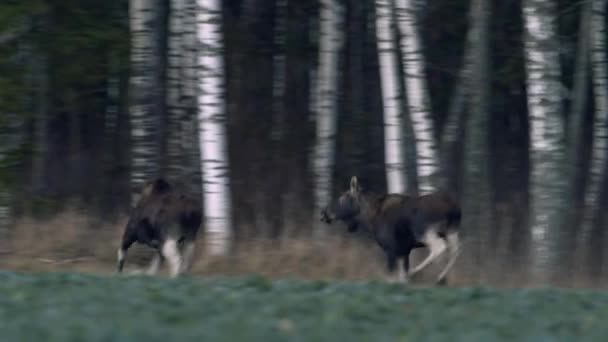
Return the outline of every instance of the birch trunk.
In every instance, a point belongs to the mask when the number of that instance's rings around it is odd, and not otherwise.
[[[400,46],[402,57],[403,73],[405,77],[404,82],[408,105],[415,138],[416,150],[416,165],[419,189],[421,193],[434,191],[437,185],[438,159],[438,153],[433,131],[433,124],[427,83],[425,74],[424,63],[425,63],[419,31],[419,26],[417,18],[415,0],[396,0],[396,7],[397,21],[400,31]]]
[[[158,174],[159,168],[159,157],[158,134],[159,114],[155,108],[157,92],[159,86],[156,71],[159,64],[157,55],[159,41],[155,34],[155,27],[158,23],[159,12],[157,1],[135,0],[130,0],[131,57],[131,92],[132,96],[129,110],[131,125],[131,163],[131,184],[133,194],[137,194],[141,189],[142,184],[148,179]]]
[[[384,122],[385,158],[387,181],[387,192],[392,193],[402,193],[406,191],[404,156],[403,145],[403,125],[400,111],[401,105],[401,100],[399,92],[398,67],[395,43],[393,38],[391,22],[392,17],[391,12],[392,8],[390,0],[376,0],[376,30],[379,58],[380,74],[382,97],[384,113]]]
[[[559,229],[553,228],[560,226],[562,215],[566,182],[564,169],[565,149],[565,130],[562,116],[560,74],[561,74],[559,62],[555,4],[551,1],[535,0],[525,0],[523,13],[525,29],[524,43],[526,62],[528,105],[531,149],[530,153],[531,219],[533,270],[535,274],[539,274],[541,280],[548,274],[552,252],[555,248],[555,241],[559,241]]]
[[[608,157],[608,61],[606,53],[606,0],[593,0],[591,18],[591,55],[592,79],[595,107],[593,126],[593,136],[589,177],[584,200],[584,210],[581,235],[579,244],[579,248],[589,256],[591,263],[600,263],[603,254],[604,227],[599,227],[597,223],[604,210],[601,205],[602,179],[608,175],[607,161]],[[586,242],[590,242],[588,246],[581,246]],[[595,251],[600,251],[599,255],[595,255]],[[594,255],[599,258],[594,260]],[[591,249],[586,251],[586,247]]]
[[[319,212],[323,206],[329,202],[332,191],[332,184],[331,179],[334,162],[338,95],[338,83],[339,55],[343,42],[343,34],[341,29],[343,9],[338,0],[320,0],[319,43],[319,67],[316,76],[314,111],[316,115],[316,140],[314,154],[314,174],[315,212]]]
[[[223,54],[223,43],[221,27],[222,19],[221,4],[220,0],[197,0],[198,7],[197,20],[197,33],[202,49],[199,58],[200,82],[198,99],[199,107],[201,166],[203,181],[203,196],[207,250],[212,255],[220,255],[227,253],[231,229],[231,201],[229,183],[229,167],[226,130],[226,119],[224,97],[225,88]]]

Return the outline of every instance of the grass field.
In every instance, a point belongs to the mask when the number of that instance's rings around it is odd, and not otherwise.
[[[74,273],[0,273],[0,341],[304,341],[605,341],[608,334],[608,294],[597,291],[543,289],[498,290],[475,288],[414,288],[380,282],[339,282],[284,280],[271,281],[261,277],[215,278],[186,277],[176,280],[138,276],[105,276]]]

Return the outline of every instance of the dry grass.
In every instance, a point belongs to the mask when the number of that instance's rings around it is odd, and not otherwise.
[[[193,270],[194,275],[222,275],[229,276],[255,273],[275,278],[331,279],[354,280],[386,279],[384,259],[380,248],[370,239],[358,239],[337,228],[320,245],[309,238],[285,238],[278,240],[251,238],[240,240],[230,255],[222,257],[212,257],[205,255],[203,239],[199,239]],[[69,210],[49,221],[42,222],[31,219],[22,219],[12,227],[5,240],[0,241],[0,269],[27,272],[71,271],[103,273],[111,274],[115,271],[116,252],[127,217],[122,218],[113,224],[96,222],[83,212]],[[535,284],[515,269],[505,269],[503,263],[497,262],[489,263],[483,275],[477,268],[466,265],[466,258],[462,258],[455,268],[450,280],[452,285],[489,285],[501,287],[541,286],[546,284]],[[152,249],[136,244],[129,250],[126,272],[145,269],[153,253]],[[572,287],[600,287],[583,277],[573,276],[559,286]],[[441,260],[416,279],[416,283],[429,284],[445,260]],[[420,249],[413,252],[411,263],[416,264],[425,256],[426,250]],[[166,274],[166,268],[162,268],[160,274]]]
[[[203,238],[197,242],[197,253],[192,272],[198,275],[233,275],[255,273],[275,278],[295,277],[314,279],[358,279],[383,278],[383,262],[379,249],[371,243],[345,237],[331,236],[322,247],[313,243],[309,238],[288,238],[277,240],[251,238],[240,242],[230,255],[223,257],[211,257],[205,255]],[[0,268],[26,272],[53,271],[72,271],[114,273],[116,258],[116,252],[127,217],[122,218],[114,224],[101,224],[88,217],[85,213],[73,210],[69,210],[49,221],[42,222],[31,219],[21,219],[11,228],[6,240],[0,243]],[[129,251],[127,262],[127,271],[145,267],[152,255],[152,250],[135,243]]]

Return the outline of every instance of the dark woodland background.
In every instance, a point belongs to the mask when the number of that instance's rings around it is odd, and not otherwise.
[[[102,221],[118,220],[129,211],[132,190],[130,182],[131,141],[129,76],[135,71],[130,67],[129,1],[123,0],[5,0],[0,3],[0,145],[4,152],[0,165],[0,189],[5,189],[4,203],[11,209],[12,222],[26,216],[45,221],[70,208],[77,208]],[[225,94],[234,240],[255,236],[275,238],[286,232],[299,236],[311,236],[320,215],[314,211],[311,151],[315,141],[315,113],[311,111],[311,70],[318,66],[319,2],[310,0],[286,1],[286,11],[277,12],[277,0],[226,0],[222,2],[225,74]],[[533,248],[528,219],[530,181],[529,128],[523,36],[522,1],[491,0],[489,28],[489,120],[488,131],[491,219],[483,226],[463,227],[463,237],[481,236],[464,246],[472,255],[469,259],[496,268],[496,273],[525,272]],[[336,194],[346,189],[351,175],[357,175],[364,187],[377,192],[386,191],[384,152],[383,110],[373,0],[343,0],[345,42],[339,58],[338,105],[332,192]],[[437,142],[441,140],[441,134],[455,97],[469,25],[469,1],[431,0],[420,1],[420,30]],[[171,57],[169,27],[172,5],[171,0],[153,0],[162,10],[156,26],[158,67],[155,71],[157,96],[148,99],[156,107],[158,161],[156,173],[170,176],[201,196],[200,159],[196,159],[198,140],[176,160],[171,154],[171,139],[189,132],[182,127],[196,124],[197,102],[185,92],[175,103],[167,96],[173,85],[165,66]],[[579,226],[591,149],[594,106],[592,87],[588,85],[581,110],[574,113],[576,56],[584,2],[556,0],[565,123],[575,114],[584,124],[574,163],[579,175],[572,180],[576,191],[564,198],[574,218],[559,236],[568,247]],[[603,257],[605,212],[584,245],[563,248],[559,272],[571,273],[575,256],[582,253],[585,267],[576,266],[577,272],[598,282],[604,280],[608,260]],[[463,164],[465,125],[461,124],[458,143],[441,150],[442,166],[449,178],[449,190],[464,201]],[[273,56],[285,55],[285,93],[279,100],[273,97]],[[284,44],[275,43],[277,17],[285,22]],[[415,171],[408,160],[408,189],[416,189]],[[458,119],[464,123],[474,104],[466,103]],[[184,114],[177,124],[171,113],[176,102]],[[599,208],[607,205],[608,189],[604,185]],[[406,135],[406,156],[415,155]],[[334,227],[328,230],[346,234],[343,230]]]

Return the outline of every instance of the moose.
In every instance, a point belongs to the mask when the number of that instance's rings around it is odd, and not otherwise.
[[[454,264],[459,253],[459,230],[461,218],[461,210],[457,201],[445,192],[435,192],[418,196],[412,196],[401,194],[375,194],[361,191],[357,178],[353,176],[350,183],[350,189],[342,193],[340,197],[321,210],[321,221],[331,225],[333,221],[341,221],[345,223],[349,232],[356,232],[361,226],[369,230],[377,243],[385,253],[388,273],[393,276],[399,262],[403,263],[398,269],[397,279],[406,284],[409,277],[419,272],[432,263],[447,250],[450,257],[437,279],[437,284],[445,284],[447,275]],[[410,253],[413,249],[427,247],[430,253],[422,262],[410,271],[409,258]]]
[[[200,203],[184,192],[176,190],[169,182],[162,178],[156,178],[145,183],[138,199],[132,209],[122,237],[122,241],[118,253],[118,273],[122,272],[127,252],[131,245],[136,242],[150,247],[156,250],[147,272],[150,276],[155,274],[166,258],[169,265],[169,273],[172,278],[189,270],[191,266],[197,236],[202,220],[202,212]]]

